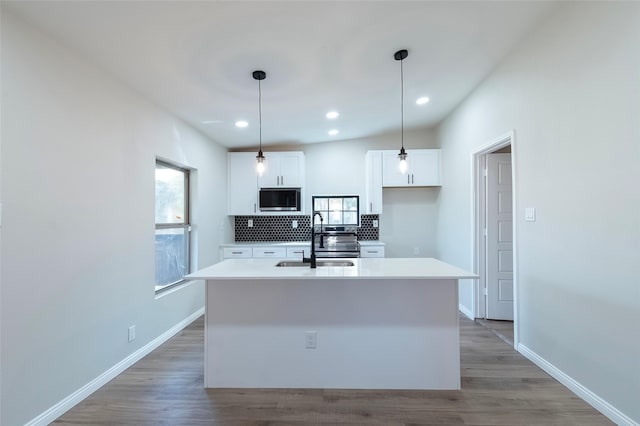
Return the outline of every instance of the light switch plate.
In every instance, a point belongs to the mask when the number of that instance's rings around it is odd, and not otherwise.
[[[296,229],[297,227],[298,229],[298,221],[296,220],[292,220],[292,228]]]
[[[531,207],[527,207],[529,208],[525,208],[525,221],[531,222],[535,222],[536,218],[535,217],[535,208]]]
[[[253,219],[248,219],[247,223],[247,227],[252,228],[253,226]]]
[[[373,220],[372,223],[373,228],[378,228],[379,224],[378,220]]]

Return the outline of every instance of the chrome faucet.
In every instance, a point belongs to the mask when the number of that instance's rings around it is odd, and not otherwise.
[[[317,211],[315,211],[312,216],[311,225],[311,254],[309,258],[305,258],[303,253],[303,262],[310,263],[310,268],[316,268],[317,266],[316,262],[315,243],[315,217],[318,216],[320,217],[320,242],[319,247],[324,249],[323,236],[323,228],[322,230],[323,222],[323,217],[321,213]]]

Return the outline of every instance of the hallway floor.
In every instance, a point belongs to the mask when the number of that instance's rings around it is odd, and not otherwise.
[[[506,343],[513,347],[514,345],[514,322],[512,321],[495,320],[481,319],[476,319],[475,322],[483,326],[488,329],[498,337]]]

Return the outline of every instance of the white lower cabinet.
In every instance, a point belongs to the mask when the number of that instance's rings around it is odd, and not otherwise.
[[[282,258],[286,257],[287,252],[286,248],[282,247],[253,247],[252,252],[254,258]]]
[[[231,258],[249,258],[253,257],[252,247],[224,247],[222,250],[222,256],[224,259]]]
[[[304,257],[309,257],[310,255],[310,247],[288,247],[286,250],[286,256],[287,258],[296,259],[301,259]]]
[[[244,246],[229,246],[221,248],[221,256],[223,259],[236,258],[273,258],[302,260],[302,257],[310,257],[310,245],[302,245],[286,246],[275,244],[274,245]],[[385,245],[376,241],[374,242],[361,242],[361,248],[360,257],[365,258],[381,258],[385,257]]]
[[[302,259],[303,254],[305,258],[310,256],[310,246],[301,241],[300,245],[284,245],[280,244],[266,245],[251,245],[227,246],[221,247],[220,254],[222,259],[237,258],[276,258]]]
[[[365,258],[385,258],[385,249],[384,245],[362,245],[361,250],[360,257]]]

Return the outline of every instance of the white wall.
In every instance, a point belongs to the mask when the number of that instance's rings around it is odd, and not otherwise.
[[[207,265],[217,261],[217,245],[224,237],[221,224],[226,223],[225,206],[218,201],[226,199],[226,150],[210,141],[174,117],[161,110],[69,50],[3,11],[2,16],[2,136],[1,191],[2,196],[1,343],[2,425],[25,424],[203,306],[203,288],[198,282],[156,300],[154,290],[154,166],[156,155],[197,168],[194,202],[199,265]],[[137,340],[127,343],[127,327],[137,325]]]
[[[517,319],[521,344],[610,404],[614,411],[640,422],[640,321],[640,281],[634,268],[640,260],[640,107],[640,2],[580,2],[565,4],[531,36],[440,126],[439,137],[443,150],[444,185],[440,195],[438,239],[439,256],[444,260],[471,269],[471,153],[495,138],[515,128],[516,135],[515,152],[517,207],[514,218],[517,231],[519,315]],[[536,207],[537,221],[528,223],[523,220],[524,207]],[[461,301],[470,302],[471,286],[461,288]]]
[[[306,182],[306,196],[309,203],[312,195],[349,194],[360,195],[362,203],[365,196],[365,155],[368,150],[399,149],[401,134],[396,133],[361,139],[282,147],[271,147],[264,153],[268,156],[268,150],[300,150],[305,152]],[[418,247],[420,257],[434,257],[436,252],[437,201],[440,188],[388,188],[383,190],[383,213],[380,217],[380,240],[386,243],[386,257],[415,257],[413,250]],[[434,131],[423,129],[404,132],[404,144],[407,149],[437,148]]]

